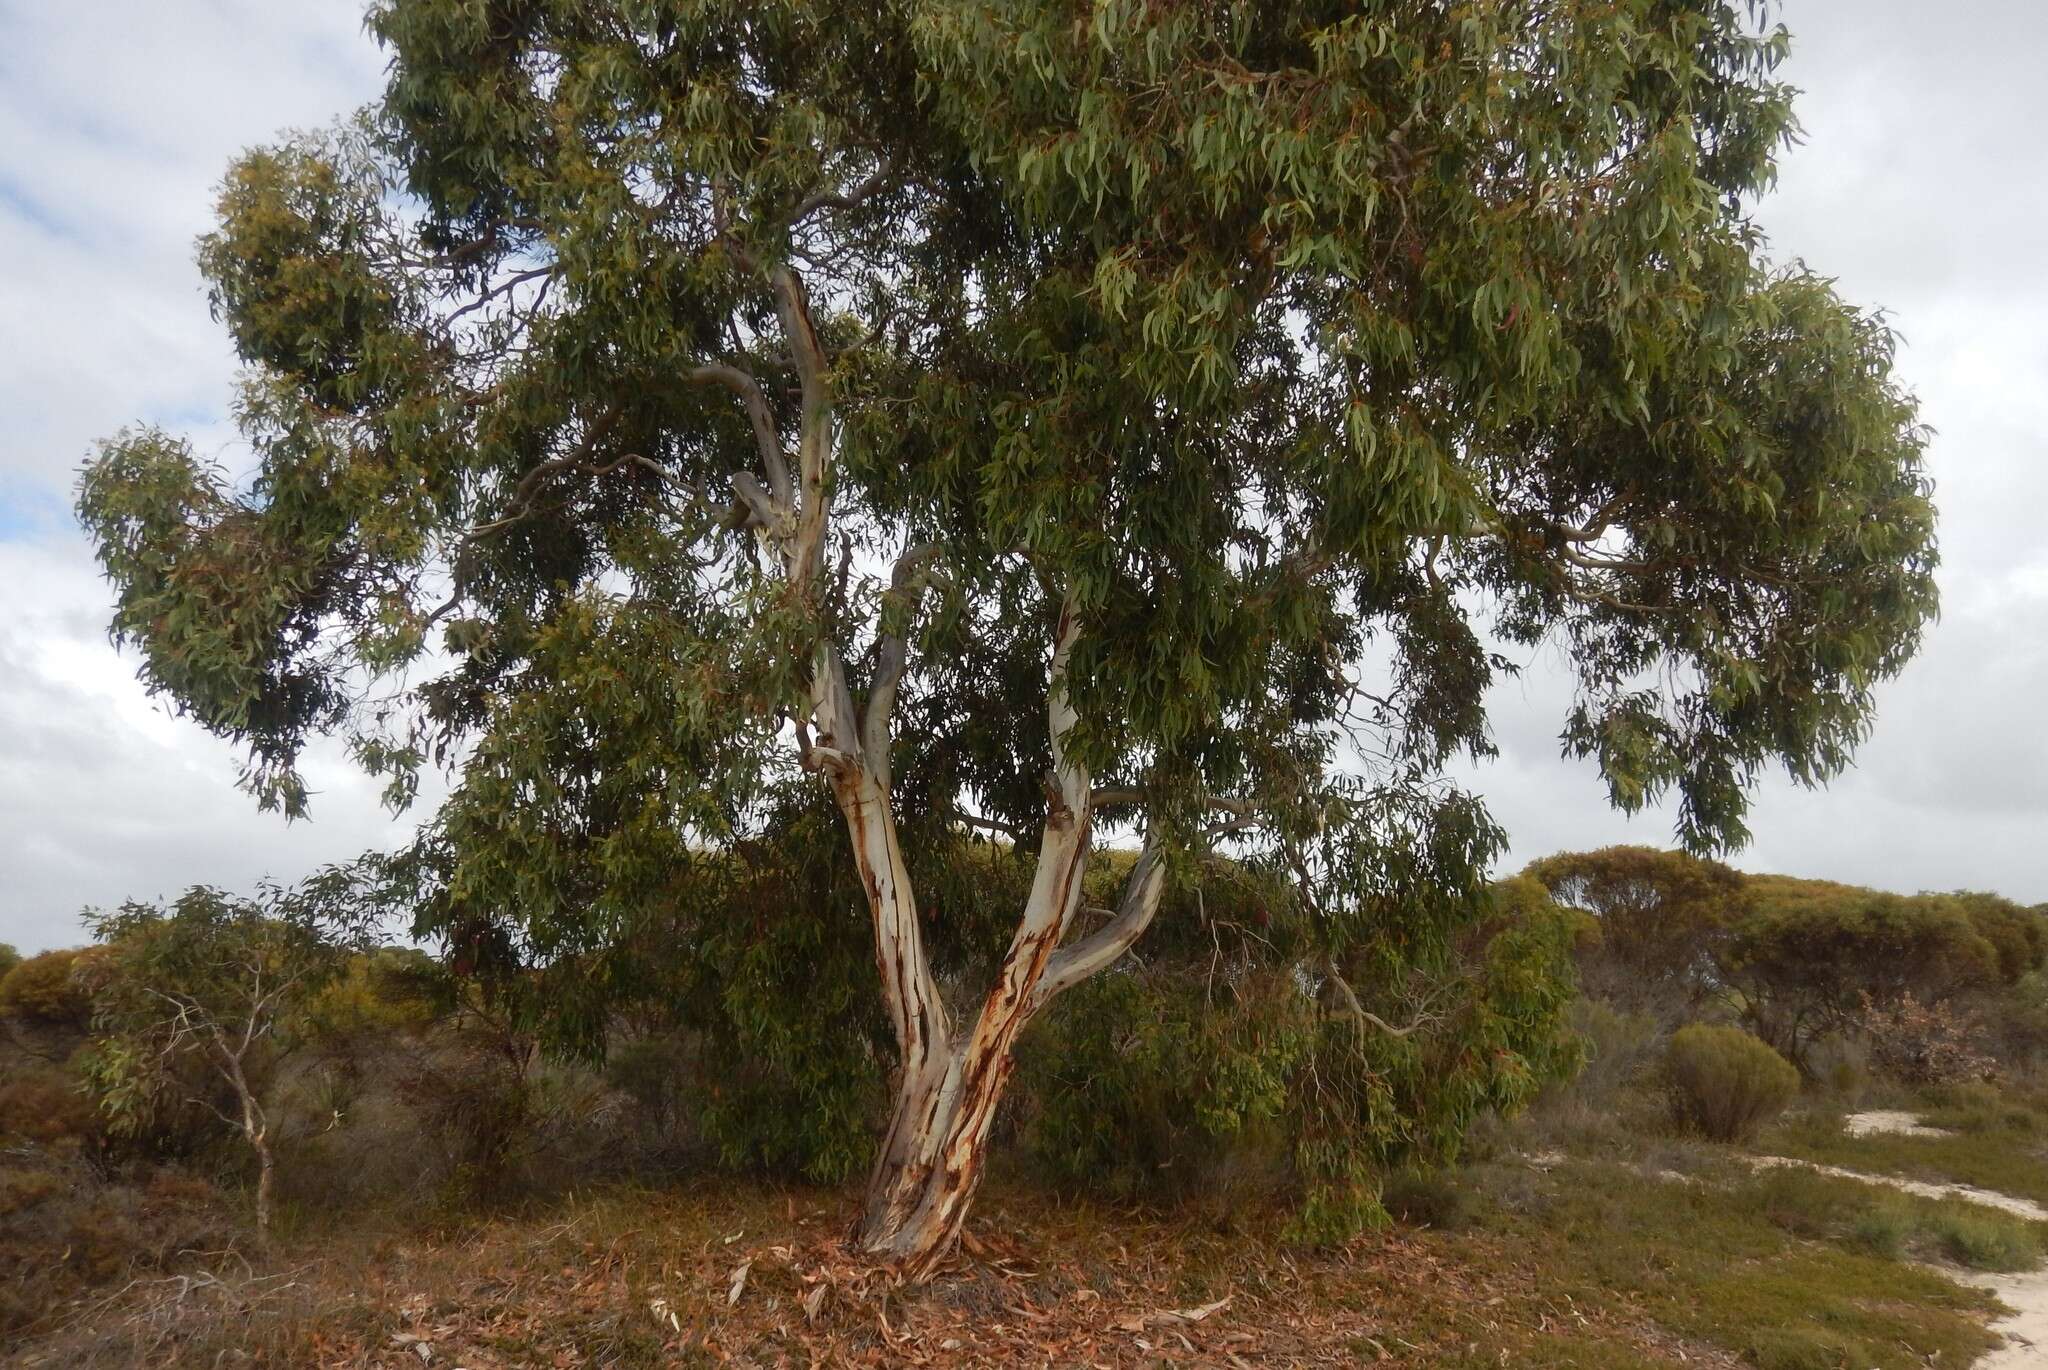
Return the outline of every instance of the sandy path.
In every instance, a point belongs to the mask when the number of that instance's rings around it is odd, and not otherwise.
[[[2013,1370],[2048,1365],[2048,1269],[2012,1274],[1995,1274],[1942,1266],[1939,1272],[1958,1282],[1988,1290],[2016,1312],[1992,1322],[1989,1329],[2007,1338],[2004,1345],[1974,1362],[1973,1370]],[[2023,1198],[1960,1184],[1934,1184],[1779,1157],[1755,1157],[1751,1161],[1759,1167],[1794,1166],[1926,1197],[1960,1199],[2035,1220],[2048,1220],[2048,1209]],[[1851,1135],[1893,1132],[1910,1136],[1947,1135],[1943,1129],[1922,1127],[1912,1113],[1877,1111],[1851,1115],[1844,1122]]]
[[[1917,1196],[1940,1199],[1957,1199],[2001,1210],[2015,1216],[2038,1221],[2048,1221],[2048,1209],[2027,1199],[1962,1184],[1925,1182],[1887,1175],[1877,1175],[1799,1159],[1769,1156],[1746,1157],[1751,1165],[1759,1169],[1781,1167],[1802,1168],[1826,1175],[1890,1187]]]
[[[1989,1329],[2005,1337],[2007,1343],[1976,1361],[1972,1370],[2016,1370],[2048,1364],[2048,1270],[2008,1274],[1994,1274],[1941,1267],[1941,1273],[1954,1280],[1988,1290],[2016,1312],[2010,1316],[1993,1320]]]

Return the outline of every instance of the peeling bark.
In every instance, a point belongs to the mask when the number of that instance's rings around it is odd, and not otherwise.
[[[1048,712],[1054,757],[1053,784],[1031,891],[992,988],[965,1034],[932,1036],[916,1021],[899,1028],[905,1057],[891,1123],[878,1158],[859,1235],[863,1248],[922,1278],[954,1248],[981,1176],[992,1124],[1014,1067],[1014,1046],[1023,1029],[1054,994],[1111,963],[1134,941],[1156,910],[1162,881],[1157,851],[1148,849],[1135,868],[1118,919],[1071,949],[1060,948],[1080,903],[1092,829],[1091,794],[1087,770],[1066,754],[1065,741],[1075,721],[1065,688],[1066,664],[1081,627],[1071,604],[1063,612],[1049,675]],[[868,881],[877,928],[878,953],[893,1011],[903,994],[905,951],[887,946],[898,913],[887,905],[888,883]],[[872,862],[901,863],[891,843],[863,860],[864,880]],[[847,811],[858,849],[874,822]],[[915,938],[914,904],[906,904],[907,935]]]
[[[1071,597],[1062,607],[1048,675],[1047,712],[1053,759],[1048,807],[1032,888],[993,986],[965,1032],[954,1030],[931,971],[890,801],[889,713],[909,657],[906,627],[884,623],[865,713],[856,713],[839,644],[824,634],[817,643],[809,685],[809,719],[797,729],[805,766],[828,780],[848,832],[874,925],[876,963],[900,1058],[894,1109],[876,1158],[858,1238],[863,1249],[921,1278],[953,1249],[980,1178],[990,1130],[1012,1070],[1015,1041],[1034,1015],[1057,993],[1113,963],[1141,934],[1157,907],[1163,877],[1157,851],[1148,847],[1134,871],[1118,916],[1072,948],[1060,947],[1079,907],[1092,829],[1091,777],[1065,750],[1075,719],[1066,688],[1068,661],[1082,626]],[[829,471],[834,427],[829,368],[800,278],[785,265],[769,273],[782,330],[801,382],[803,406],[793,482],[779,440],[747,377],[705,373],[702,380],[727,385],[748,402],[763,448],[767,487],[750,477],[734,482],[763,542],[779,560],[790,593],[809,600],[821,594],[830,511]],[[938,547],[906,551],[891,582],[896,611],[907,615],[928,578]]]

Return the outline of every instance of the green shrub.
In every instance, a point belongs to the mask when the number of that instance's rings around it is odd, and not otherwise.
[[[75,977],[87,949],[52,950],[20,961],[0,977],[0,1014],[42,1022],[83,1028],[91,1015],[91,998]]]
[[[1972,1269],[1995,1272],[2029,1271],[2041,1263],[2041,1244],[2036,1232],[2021,1220],[1996,1213],[1956,1212],[1942,1215],[1932,1226],[1943,1254],[1959,1264]]]
[[[1854,1348],[1846,1339],[1835,1333],[1819,1329],[1792,1327],[1763,1327],[1752,1332],[1744,1350],[1747,1359],[1762,1370],[1837,1370],[1851,1363],[1849,1358]]]
[[[18,950],[13,945],[6,943],[0,943],[0,977],[3,977],[16,966],[20,964],[23,958]]]
[[[1584,1043],[1585,1064],[1573,1083],[1592,1097],[1608,1097],[1654,1072],[1661,1034],[1654,1016],[1626,1011],[1605,1000],[1582,997],[1571,1004],[1568,1023]]]
[[[300,1030],[309,1038],[340,1047],[351,1040],[368,1040],[403,1032],[418,1032],[433,1022],[445,1006],[435,1001],[437,966],[421,952],[402,948],[379,948],[349,956],[342,971],[306,999],[300,1011]]]
[[[2009,1129],[2022,1132],[2033,1130],[2033,1115],[2025,1109],[2014,1107],[1994,1085],[1980,1081],[1970,1081],[1933,1088],[1924,1094],[1929,1106],[1916,1110],[1919,1121],[1925,1125],[1957,1132],[1979,1134]]]
[[[1382,1191],[1381,1202],[1390,1215],[1403,1223],[1433,1228],[1440,1231],[1458,1231],[1470,1225],[1475,1214],[1471,1192],[1443,1170],[1405,1167],[1388,1176]]]
[[[1905,1205],[1896,1201],[1880,1200],[1856,1218],[1850,1233],[1853,1243],[1872,1254],[1888,1259],[1900,1259],[1905,1253],[1907,1245],[1918,1226],[1914,1213]]]
[[[612,1044],[603,1066],[603,1081],[632,1100],[631,1119],[643,1141],[652,1145],[656,1152],[670,1159],[681,1158],[694,1140],[693,1111],[689,1106],[689,1082],[700,1067],[687,1044],[676,1036],[663,1034]]]
[[[1674,1107],[1681,1121],[1717,1140],[1731,1142],[1750,1139],[1765,1122],[1777,1116],[1797,1093],[1800,1078],[1794,1067],[1768,1045],[1740,1029],[1693,1024],[1674,1033],[1667,1056],[1667,1068],[1673,1090]]]

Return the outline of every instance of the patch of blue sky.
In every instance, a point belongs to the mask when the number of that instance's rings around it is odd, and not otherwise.
[[[0,542],[23,542],[39,540],[70,528],[72,515],[67,500],[47,487],[16,480],[0,480]]]
[[[23,184],[0,170],[0,210],[20,219],[42,233],[55,237],[68,237],[72,235],[72,227],[57,213],[35,197]]]

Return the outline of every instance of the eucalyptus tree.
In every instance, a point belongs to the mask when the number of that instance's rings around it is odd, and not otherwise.
[[[269,1230],[280,1128],[276,1098],[284,1065],[315,1029],[306,1013],[316,993],[346,972],[351,951],[367,946],[357,913],[366,906],[352,869],[327,869],[296,889],[265,888],[256,899],[237,899],[207,887],[193,887],[167,906],[129,902],[112,911],[88,913],[87,922],[103,948],[83,976],[92,992],[95,1040],[88,1058],[89,1079],[114,1130],[134,1134],[149,1126],[154,1110],[165,1105],[208,1108],[242,1137],[258,1162],[253,1211],[259,1230]],[[232,1114],[217,1107],[212,1097],[223,1085],[230,1091]]]
[[[841,811],[867,899],[899,1081],[860,1232],[866,1249],[925,1270],[959,1232],[1020,1029],[1062,992],[1113,965],[1141,938],[1184,855],[1220,842],[1290,878],[1319,933],[1312,983],[1411,955],[1476,908],[1500,834],[1442,768],[1488,746],[1483,691],[1505,665],[1481,635],[1555,643],[1580,683],[1562,738],[1629,808],[1673,791],[1687,842],[1740,841],[1746,784],[1769,763],[1816,782],[1846,763],[1880,680],[1903,664],[1934,605],[1932,523],[1912,403],[1893,382],[1888,328],[1803,269],[1771,270],[1748,212],[1793,126],[1780,30],[1733,0],[1096,4],[951,0],[377,0],[367,25],[391,56],[387,91],[355,124],[252,151],[230,169],[200,265],[245,361],[238,419],[257,460],[242,486],[153,429],[106,443],[79,494],[147,682],[249,752],[248,784],[290,814],[307,802],[296,762],[310,737],[341,732],[402,803],[437,760],[460,773],[426,840],[443,856],[431,916],[460,948],[562,956],[626,921],[663,871],[748,835],[779,788],[813,776]],[[955,824],[1007,833],[1037,859],[991,987],[949,1004],[930,962],[917,847]],[[1141,846],[1113,910],[1081,899],[1092,844],[1121,831]]]

